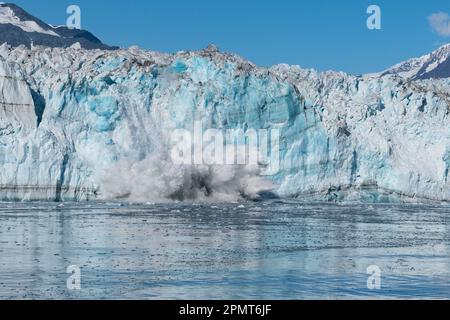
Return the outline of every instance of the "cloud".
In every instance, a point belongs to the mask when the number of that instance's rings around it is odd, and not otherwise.
[[[446,13],[442,12],[438,12],[433,14],[428,17],[428,20],[432,29],[438,34],[441,36],[446,37],[450,36],[450,16]]]

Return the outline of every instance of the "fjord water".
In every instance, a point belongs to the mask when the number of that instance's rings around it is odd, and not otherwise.
[[[278,200],[269,202],[234,204],[154,204],[82,203],[0,203],[0,299],[271,299],[310,299],[353,298],[368,299],[391,298],[450,298],[450,205],[413,205],[311,204]],[[68,290],[66,284],[69,275],[66,271],[71,264],[81,268],[81,290]],[[377,265],[381,271],[381,290],[369,290],[367,286],[367,267]]]

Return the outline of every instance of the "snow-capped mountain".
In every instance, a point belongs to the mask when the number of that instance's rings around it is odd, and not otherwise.
[[[431,79],[450,78],[450,44],[447,44],[429,54],[423,56],[419,58],[414,58],[398,64],[381,73],[382,75],[395,74],[407,79],[415,80],[422,79]]]
[[[74,44],[79,43],[82,48],[89,49],[103,49],[107,50],[114,49],[118,49],[104,44],[89,32],[84,30],[70,29],[64,26],[54,27],[34,17],[16,5],[8,3],[0,3],[0,44],[7,43],[12,46],[24,45],[28,47],[32,45],[41,45],[51,47],[69,47]]]

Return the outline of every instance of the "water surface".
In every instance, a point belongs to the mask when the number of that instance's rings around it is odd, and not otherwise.
[[[311,299],[450,298],[450,205],[363,205],[309,204],[285,201],[271,201],[262,203],[224,204],[154,204],[140,205],[109,203],[70,203],[62,205],[55,203],[0,203],[0,298],[6,299]],[[81,290],[69,290],[65,284],[69,275],[66,271],[71,264],[81,268]],[[367,267],[377,265],[381,271],[381,290],[369,290],[367,286]]]

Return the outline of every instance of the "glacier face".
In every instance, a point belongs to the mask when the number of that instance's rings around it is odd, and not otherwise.
[[[355,76],[331,72],[322,73],[293,66],[281,65],[268,69],[260,68],[237,56],[221,53],[214,48],[196,52],[181,52],[171,55],[145,51],[135,48],[115,51],[81,50],[74,48],[13,48],[3,45],[0,49],[0,193],[1,200],[58,200],[128,199],[142,201],[159,201],[165,199],[217,199],[221,201],[235,201],[243,194],[253,195],[270,187],[282,197],[301,197],[317,200],[341,200],[388,201],[402,199],[450,200],[450,84],[448,79],[409,81],[394,75],[376,76]],[[275,175],[263,178],[248,168],[173,165],[169,156],[171,132],[179,128],[191,129],[194,121],[201,121],[205,128],[280,129],[280,170]]]

